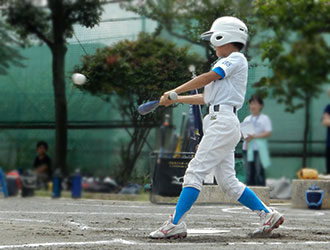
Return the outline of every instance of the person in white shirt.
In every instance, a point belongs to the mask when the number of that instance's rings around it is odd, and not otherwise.
[[[202,34],[200,38],[210,41],[214,47],[217,55],[220,59],[209,72],[203,74],[175,88],[164,93],[160,100],[160,105],[167,106],[177,102],[188,104],[207,104],[209,113],[203,118],[203,127],[204,135],[196,152],[195,157],[191,160],[185,173],[183,187],[174,214],[157,230],[149,234],[149,238],[158,239],[181,238],[187,237],[187,227],[184,221],[184,217],[197,199],[205,178],[210,172],[214,171],[217,182],[225,193],[257,213],[261,220],[261,225],[253,234],[269,234],[273,229],[277,228],[285,221],[281,214],[265,205],[255,194],[252,190],[247,187],[236,178],[234,154],[235,148],[240,140],[240,124],[235,112],[243,106],[246,90],[248,71],[248,64],[244,55],[240,52],[246,44],[248,36],[248,30],[245,24],[237,18],[227,16],[218,18],[214,21],[210,30]],[[169,100],[170,93],[174,91],[178,94],[190,91],[204,87],[204,94],[178,96],[177,100]]]
[[[272,126],[270,118],[266,115],[261,112],[264,106],[264,103],[262,98],[256,95],[254,95],[249,99],[249,103],[251,114],[244,119],[243,123],[249,123],[253,126],[254,130],[254,134],[249,134],[245,140],[243,144],[243,157],[246,169],[246,184],[249,186],[266,186],[266,181],[264,168],[267,168],[270,164],[269,153],[266,138],[270,137],[272,132]]]
[[[325,108],[323,113],[322,120],[322,125],[326,127],[327,128],[326,143],[326,174],[329,175],[330,175],[330,104],[328,104]],[[330,97],[330,89],[329,87],[327,91],[328,97]]]

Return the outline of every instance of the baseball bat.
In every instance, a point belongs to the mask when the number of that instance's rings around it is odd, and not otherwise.
[[[153,100],[155,101],[150,101],[142,104],[139,106],[137,110],[138,110],[139,114],[144,115],[145,115],[155,110],[159,105],[160,100]],[[176,92],[171,92],[169,96],[169,100],[174,100],[178,98],[178,96]]]

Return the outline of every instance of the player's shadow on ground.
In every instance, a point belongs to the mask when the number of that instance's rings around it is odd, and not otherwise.
[[[193,236],[189,236],[183,239],[162,239],[156,240],[152,239],[148,239],[148,242],[161,243],[166,242],[171,243],[181,243],[179,242],[186,243],[218,243],[227,244],[230,242],[241,242],[246,241],[252,239],[276,239],[283,238],[284,236],[278,233],[273,233],[267,236],[253,236],[249,234],[239,236],[237,235],[232,237],[228,237],[219,235],[207,235]]]
[[[202,236],[189,236],[183,239],[158,239],[160,240],[149,239],[147,240],[151,243],[165,243],[163,242],[172,243],[181,243],[179,242],[185,243],[189,242],[190,243],[226,243],[227,241],[228,240],[224,237],[218,235],[214,235],[210,236],[200,235]]]

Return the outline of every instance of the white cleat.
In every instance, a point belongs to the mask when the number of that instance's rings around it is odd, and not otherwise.
[[[185,238],[187,235],[187,227],[185,223],[183,222],[177,225],[174,225],[172,222],[172,218],[171,216],[169,220],[164,222],[164,223],[160,228],[153,232],[149,234],[149,238],[156,239],[178,239]]]
[[[269,235],[272,231],[273,230],[279,227],[284,221],[284,217],[280,213],[275,210],[271,209],[270,213],[266,213],[263,211],[261,211],[260,216],[260,227],[253,232],[252,235],[253,236],[264,236]]]

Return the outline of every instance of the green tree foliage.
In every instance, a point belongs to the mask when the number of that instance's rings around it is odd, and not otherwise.
[[[229,15],[238,17],[246,23],[251,14],[251,0],[221,0],[217,1],[209,0],[204,0],[200,1],[190,0],[181,1],[175,0],[146,0],[138,2],[140,3],[133,2],[125,6],[127,9],[158,22],[158,27],[156,33],[160,33],[163,29],[173,36],[187,41],[193,44],[201,46],[205,48],[205,55],[207,59],[205,70],[209,70],[210,64],[217,59],[215,52],[208,42],[202,41],[200,38],[200,34],[210,29],[211,25],[216,18]],[[250,28],[249,36],[252,37],[254,33]]]
[[[73,24],[79,24],[88,27],[92,27],[99,22],[103,10],[101,4],[101,0],[48,0],[46,6],[38,6],[34,4],[39,1],[27,0],[0,0],[0,6],[5,6],[0,13],[5,20],[22,39],[36,38],[41,42],[47,44],[51,51],[52,55],[52,61],[53,83],[55,100],[56,130],[55,156],[54,167],[62,169],[63,174],[67,174],[66,161],[67,139],[67,104],[65,90],[65,57],[67,50],[66,39],[72,37],[73,33]]]
[[[148,100],[152,100],[159,99],[163,92],[173,88],[185,82],[191,78],[191,74],[188,69],[189,65],[193,63],[198,68],[202,63],[197,56],[188,54],[188,48],[176,48],[175,44],[163,40],[159,38],[155,38],[147,34],[141,33],[136,41],[131,41],[125,40],[106,48],[98,49],[94,55],[89,55],[82,58],[82,66],[75,67],[75,71],[83,73],[87,76],[89,84],[81,86],[81,90],[89,92],[94,95],[101,97],[103,100],[108,101],[119,111],[124,121],[129,121],[132,127],[126,131],[130,134],[130,142],[121,144],[121,156],[122,162],[120,167],[121,171],[116,178],[122,183],[126,183],[130,178],[137,159],[144,145],[151,128],[160,125],[163,119],[165,108],[159,107],[157,111],[145,116],[138,115],[137,106]]]
[[[261,27],[268,32],[268,35],[261,44],[262,54],[262,59],[267,61],[273,73],[272,76],[262,78],[255,86],[264,94],[271,94],[276,98],[279,103],[284,103],[287,111],[292,112],[300,108],[305,108],[305,123],[303,156],[303,166],[306,166],[307,148],[307,142],[309,131],[309,122],[310,116],[309,112],[311,99],[318,97],[322,89],[322,85],[329,82],[330,54],[330,49],[329,44],[326,40],[330,32],[330,8],[329,1],[323,0],[297,0],[287,1],[260,0],[255,2],[256,6],[256,17]]]
[[[10,65],[22,67],[24,66],[22,62],[24,59],[17,50],[16,47],[20,46],[20,42],[19,42],[11,31],[7,24],[0,20],[0,74],[7,74],[7,71],[10,66]]]

